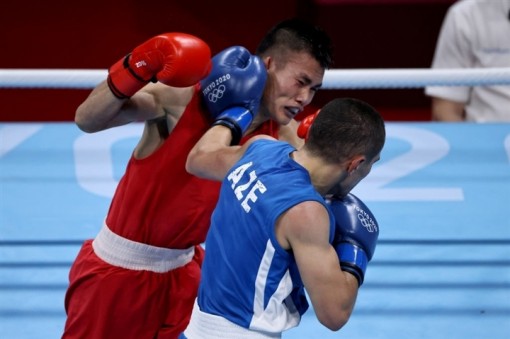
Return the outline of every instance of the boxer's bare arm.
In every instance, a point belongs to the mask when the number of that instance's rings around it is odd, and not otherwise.
[[[137,121],[146,121],[155,119],[159,117],[169,116],[169,123],[171,126],[177,121],[192,97],[193,93],[192,87],[182,88],[176,88],[167,86],[159,83],[155,84],[149,84],[143,89],[139,91],[131,98],[122,100],[117,98],[113,95],[104,81],[97,86],[91,93],[87,99],[78,107],[75,117],[75,121],[79,128],[86,132],[91,133],[126,124]]]

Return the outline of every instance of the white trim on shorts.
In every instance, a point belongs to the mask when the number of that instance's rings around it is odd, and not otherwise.
[[[133,270],[146,270],[160,273],[164,273],[183,266],[190,262],[194,255],[194,246],[187,249],[172,249],[153,246],[133,241],[122,237],[112,232],[105,223],[92,243],[92,246],[96,255],[101,259],[111,265]]]
[[[195,302],[190,322],[184,333],[185,337],[188,339],[237,339],[241,338],[246,339],[274,339],[281,338],[281,333],[270,333],[251,330],[238,325],[228,320],[223,317],[207,313],[201,311],[195,299]]]

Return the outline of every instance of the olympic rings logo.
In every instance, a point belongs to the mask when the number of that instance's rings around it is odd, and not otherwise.
[[[370,217],[370,216],[365,214],[366,212],[364,213],[358,213],[358,218],[362,226],[366,228],[368,232],[372,232],[377,231],[377,225]]]
[[[210,102],[215,103],[220,99],[222,98],[226,90],[226,87],[223,85],[221,85],[216,88],[215,88],[208,94],[208,98]]]

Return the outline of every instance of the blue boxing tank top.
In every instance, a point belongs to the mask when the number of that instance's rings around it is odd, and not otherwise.
[[[223,317],[234,323],[250,330],[279,333],[298,325],[302,315],[308,308],[304,287],[292,253],[283,249],[276,240],[274,227],[278,218],[287,210],[293,206],[304,201],[317,201],[323,204],[328,211],[330,218],[330,243],[334,235],[334,218],[324,200],[312,185],[308,171],[289,156],[295,149],[287,143],[264,139],[256,141],[250,145],[241,159],[229,171],[222,183],[219,201],[212,215],[211,224],[205,243],[206,253],[202,268],[202,280],[198,294],[198,304],[201,311]]]

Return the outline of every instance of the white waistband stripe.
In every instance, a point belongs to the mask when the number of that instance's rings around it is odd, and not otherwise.
[[[281,338],[281,333],[266,333],[250,330],[240,326],[222,317],[207,313],[201,311],[196,301],[195,303],[190,322],[184,333],[187,339],[236,339],[240,338],[247,339],[276,339]]]
[[[194,253],[194,246],[187,249],[171,249],[158,247],[136,242],[122,237],[114,233],[104,224],[92,244],[95,254],[104,261],[112,265],[133,270],[145,270],[162,273],[184,266],[192,260]]]

